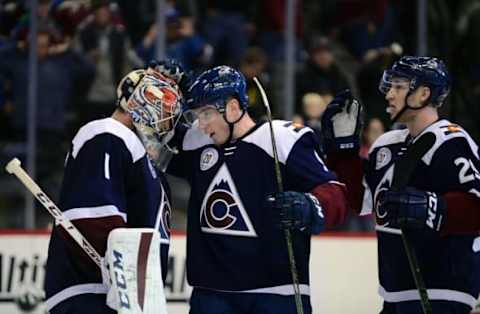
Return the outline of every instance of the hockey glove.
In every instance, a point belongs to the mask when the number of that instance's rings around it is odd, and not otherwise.
[[[436,231],[440,231],[445,222],[446,205],[442,197],[433,192],[423,191],[412,187],[408,187],[400,191],[387,191],[382,194],[378,202],[379,212],[387,214],[386,218],[388,222],[388,226],[396,228],[423,229]]]
[[[322,116],[322,126],[323,146],[324,152],[328,153],[335,151],[347,149],[358,149],[359,147],[361,131],[363,126],[363,107],[353,96],[350,90],[347,89],[337,94],[333,100],[328,104],[326,109]]]
[[[291,191],[273,193],[267,196],[267,207],[271,209],[275,225],[285,229],[305,230],[312,233],[316,234],[320,232],[324,229],[324,217],[321,205],[316,197],[309,193],[303,193]]]
[[[150,68],[175,81],[179,86],[182,92],[185,92],[188,88],[190,76],[183,68],[180,62],[173,59],[166,59],[161,61],[153,60],[149,62],[148,68]]]

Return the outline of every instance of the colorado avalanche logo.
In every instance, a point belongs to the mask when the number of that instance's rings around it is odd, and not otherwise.
[[[200,212],[200,223],[202,232],[240,236],[255,237],[257,236],[246,210],[243,205],[227,167],[224,163],[218,171],[211,183],[205,195]]]

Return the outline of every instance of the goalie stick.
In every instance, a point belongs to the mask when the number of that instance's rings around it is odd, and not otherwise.
[[[265,91],[259,80],[255,76],[253,79],[257,86],[259,90],[266,110],[267,118],[269,124],[273,155],[274,159],[276,180],[277,186],[277,192],[283,192],[283,185],[282,178],[276,145],[274,130],[273,131],[272,117],[268,99]],[[297,314],[303,314],[303,306],[299,286],[299,282],[295,259],[293,250],[293,246],[291,237],[291,233],[289,229],[284,229],[284,233],[286,241],[288,253],[290,269],[293,284]]]
[[[97,265],[102,270],[102,259],[99,253],[95,249],[80,232],[62,212],[56,205],[41,189],[25,171],[21,166],[20,159],[14,158],[7,164],[5,168],[8,173],[16,176],[23,184],[35,197],[54,218],[56,223],[62,226],[63,228],[85,252]]]
[[[408,184],[412,174],[419,161],[432,146],[435,142],[435,135],[429,131],[428,133],[421,135],[407,150],[406,155],[395,163],[395,170],[391,190],[399,190],[405,188]],[[408,235],[408,231],[401,227],[402,240],[409,263],[410,268],[419,294],[422,307],[424,314],[432,314],[432,310],[425,284],[421,272],[416,255]]]
[[[117,228],[109,233],[106,257],[109,265],[108,274],[112,286],[107,295],[107,305],[116,310],[118,314],[166,314],[167,310],[163,284],[161,277],[160,244],[158,229],[159,223],[157,218],[155,229],[147,228]],[[55,204],[41,189],[25,171],[21,166],[21,161],[14,157],[5,167],[7,172],[16,176],[54,218],[56,222],[62,227],[99,267],[103,277],[105,276],[102,257],[80,232]],[[160,207],[163,207],[168,200],[164,194]],[[159,210],[159,214],[163,211]]]

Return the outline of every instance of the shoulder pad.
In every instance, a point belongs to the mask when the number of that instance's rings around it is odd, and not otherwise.
[[[207,145],[214,144],[213,140],[207,135],[194,125],[194,126],[187,130],[184,137],[182,146],[182,150],[186,151],[190,151],[195,150]]]
[[[400,130],[395,130],[389,131],[385,133],[378,137],[372,145],[369,151],[370,154],[375,148],[403,142],[405,141],[409,133],[408,129],[402,129]]]
[[[144,156],[146,152],[142,143],[136,134],[130,129],[121,123],[111,118],[107,118],[103,119],[97,120],[88,123],[80,129],[72,141],[73,148],[72,151],[72,157],[75,158],[85,143],[98,135],[108,133],[122,139],[125,145],[131,154],[133,162],[136,162]]]
[[[458,138],[464,138],[467,142],[476,158],[479,158],[477,145],[466,131],[462,127],[447,120],[440,120],[427,128],[424,132],[432,132],[435,136],[435,142],[431,149],[423,156],[422,160],[428,165],[430,164],[435,153],[443,144],[451,140]]]
[[[292,121],[276,120],[272,121],[279,161],[285,164],[294,145],[305,133],[314,133],[311,128],[301,125],[290,122]],[[245,142],[251,143],[259,147],[273,158],[273,153],[269,123],[267,122],[262,125],[256,130],[241,140]]]

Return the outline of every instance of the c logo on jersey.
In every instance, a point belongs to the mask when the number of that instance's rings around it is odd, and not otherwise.
[[[202,151],[200,158],[200,168],[203,172],[209,169],[218,162],[218,151],[214,148],[210,147]]]
[[[376,155],[376,162],[375,169],[378,170],[385,166],[390,162],[392,158],[392,154],[389,148],[385,147],[383,147],[379,149]]]
[[[257,236],[247,212],[244,207],[227,167],[224,163],[217,172],[205,194],[200,211],[200,223],[202,232],[229,235],[253,237]]]
[[[170,233],[171,223],[170,225],[171,207],[167,195],[165,191],[162,186],[162,198],[156,220],[155,226],[158,226],[158,230],[160,234],[160,242],[166,244],[170,243]]]
[[[220,228],[222,229],[230,227],[236,220],[236,218],[230,214],[230,207],[235,206],[235,201],[232,195],[229,191],[223,190],[215,190],[208,198],[206,204],[206,208],[211,210],[205,211],[206,218],[207,224],[215,228]],[[216,209],[224,214],[220,217],[216,216],[218,214],[215,209]]]
[[[394,167],[393,164],[386,172],[378,184],[373,197],[375,206],[376,221],[378,226],[388,226],[388,222],[386,220],[388,213],[383,211],[379,207],[379,199],[382,193],[390,189],[391,184],[393,179]]]

